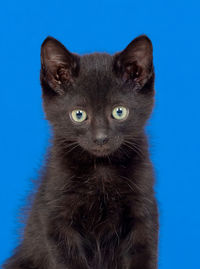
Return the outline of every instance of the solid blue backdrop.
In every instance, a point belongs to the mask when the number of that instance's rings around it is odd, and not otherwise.
[[[1,167],[0,198],[1,213],[0,232],[0,264],[8,257],[16,244],[17,214],[31,186],[30,179],[36,177],[48,144],[49,131],[43,115],[41,100],[41,92],[39,80],[40,62],[40,46],[43,40],[49,35],[59,39],[70,51],[82,54],[96,51],[112,53],[122,50],[137,35],[145,33],[151,38],[154,48],[154,60],[156,75],[156,104],[152,118],[147,128],[149,133],[152,159],[154,164],[157,178],[156,191],[159,204],[160,222],[159,269],[178,268],[197,268],[199,259],[200,226],[199,203],[199,190],[200,186],[199,163],[200,142],[199,111],[200,96],[199,81],[199,67],[200,57],[199,50],[200,40],[199,1],[143,1],[116,1],[97,0],[89,1],[5,1],[1,3],[0,18],[1,27],[0,32],[0,99],[1,119],[0,142],[1,153],[0,160]]]

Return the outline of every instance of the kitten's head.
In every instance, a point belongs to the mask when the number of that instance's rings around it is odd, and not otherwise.
[[[52,125],[55,137],[62,141],[63,147],[68,151],[76,147],[88,152],[93,155],[98,156],[105,156],[113,153],[125,145],[130,146],[136,137],[143,132],[145,123],[152,111],[154,95],[154,75],[152,49],[152,45],[150,39],[144,35],[142,35],[133,40],[124,50],[113,55],[102,53],[96,53],[80,56],[70,52],[58,41],[52,37],[48,37],[43,43],[41,49],[41,83],[43,91],[43,103],[47,118]]]

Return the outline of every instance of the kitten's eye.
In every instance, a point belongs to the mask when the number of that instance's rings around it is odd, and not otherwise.
[[[83,110],[73,110],[71,113],[71,118],[76,122],[82,122],[86,120],[87,119],[87,115],[85,111]]]
[[[115,119],[119,120],[123,120],[127,118],[128,114],[128,109],[122,106],[118,107],[115,107],[112,112],[112,117]]]

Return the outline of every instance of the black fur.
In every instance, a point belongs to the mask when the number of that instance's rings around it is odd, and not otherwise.
[[[151,113],[154,102],[154,74],[151,41],[144,35],[135,39],[121,52],[111,55],[104,53],[95,53],[81,56],[71,53],[59,42],[49,36],[42,45],[41,52],[41,83],[43,91],[43,103],[46,116],[51,123],[53,134],[52,145],[49,152],[44,173],[29,214],[22,241],[15,251],[12,257],[5,262],[3,269],[157,269],[158,216],[154,190],[154,174],[148,151],[148,144],[144,129],[145,124]],[[118,105],[123,106],[130,110],[126,120],[114,120],[111,115],[112,109]],[[70,116],[71,111],[77,108],[87,111],[88,119],[81,123],[73,122]]]

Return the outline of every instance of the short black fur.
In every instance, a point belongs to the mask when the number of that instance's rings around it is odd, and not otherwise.
[[[53,134],[52,145],[49,150],[44,173],[41,178],[40,185],[34,199],[25,228],[23,239],[11,258],[7,260],[3,266],[4,269],[157,269],[158,229],[158,214],[154,191],[154,174],[148,151],[148,144],[144,129],[146,123],[151,113],[154,102],[154,74],[152,50],[152,44],[148,37],[142,35],[133,40],[124,50],[113,55],[102,53],[96,53],[80,56],[70,52],[56,39],[49,37],[43,42],[41,49],[41,84],[43,92],[43,104],[47,119],[51,123]],[[115,107],[124,108],[129,112],[127,117],[119,120],[113,117],[112,112]],[[74,121],[71,112],[77,109],[87,113],[86,119],[81,122]]]

